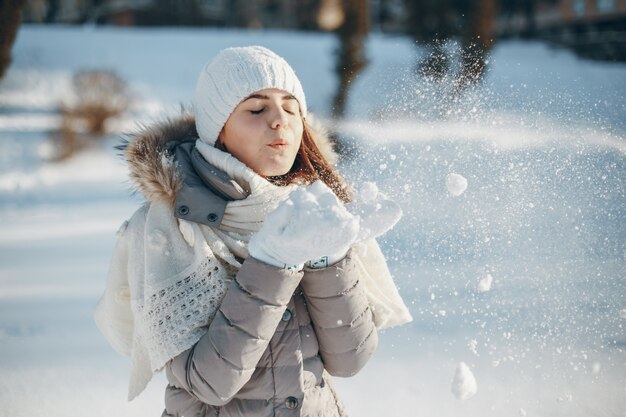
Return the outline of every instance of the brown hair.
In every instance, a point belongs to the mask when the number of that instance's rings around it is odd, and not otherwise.
[[[291,169],[285,174],[280,176],[264,177],[269,181],[275,185],[282,186],[297,182],[299,183],[310,184],[319,179],[323,181],[335,194],[343,203],[348,203],[351,198],[351,193],[349,188],[341,176],[320,151],[316,139],[323,134],[313,129],[305,119],[303,119],[303,134],[301,144]],[[223,151],[229,152],[219,137],[214,146]]]

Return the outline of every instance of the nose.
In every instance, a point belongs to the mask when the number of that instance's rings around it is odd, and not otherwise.
[[[273,106],[273,108],[270,112],[270,118],[269,122],[272,129],[286,128],[288,123],[288,116],[285,110],[283,110],[281,106]]]

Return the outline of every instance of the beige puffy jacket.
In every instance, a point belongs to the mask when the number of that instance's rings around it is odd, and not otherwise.
[[[328,374],[345,377],[355,375],[365,364],[377,347],[377,335],[368,303],[349,255],[342,261],[322,270],[289,271],[264,264],[249,257],[229,287],[217,314],[209,326],[208,332],[194,347],[171,360],[167,366],[168,385],[164,416],[229,416],[253,416],[257,417],[284,416],[330,417],[346,415],[330,383]]]

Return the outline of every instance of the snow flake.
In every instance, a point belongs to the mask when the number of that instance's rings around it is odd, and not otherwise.
[[[449,173],[446,178],[446,187],[450,195],[454,197],[458,197],[465,192],[468,186],[468,182],[466,178],[461,175],[454,173]]]
[[[488,273],[485,277],[481,278],[478,284],[477,288],[478,292],[486,292],[490,290],[492,285],[493,279],[492,275]]]
[[[562,396],[559,396],[557,399],[558,402],[571,402],[573,399],[573,395],[570,393],[566,394]]]
[[[468,366],[463,361],[458,364],[453,378],[451,390],[457,399],[464,400],[471,398],[477,393],[477,384],[474,375]]]
[[[601,369],[601,364],[598,362],[594,362],[592,365],[592,373],[593,375],[597,375],[600,373]]]
[[[474,355],[479,356],[477,350],[478,343],[476,339],[473,339],[469,341],[468,346],[470,350]]]

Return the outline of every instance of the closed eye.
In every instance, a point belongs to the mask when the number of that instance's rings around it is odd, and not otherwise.
[[[290,114],[293,115],[299,114],[299,107],[296,101],[292,100],[287,102],[283,105],[284,112],[285,111]]]
[[[257,115],[262,113],[264,110],[264,108],[262,108],[258,110],[250,110],[250,113]]]

